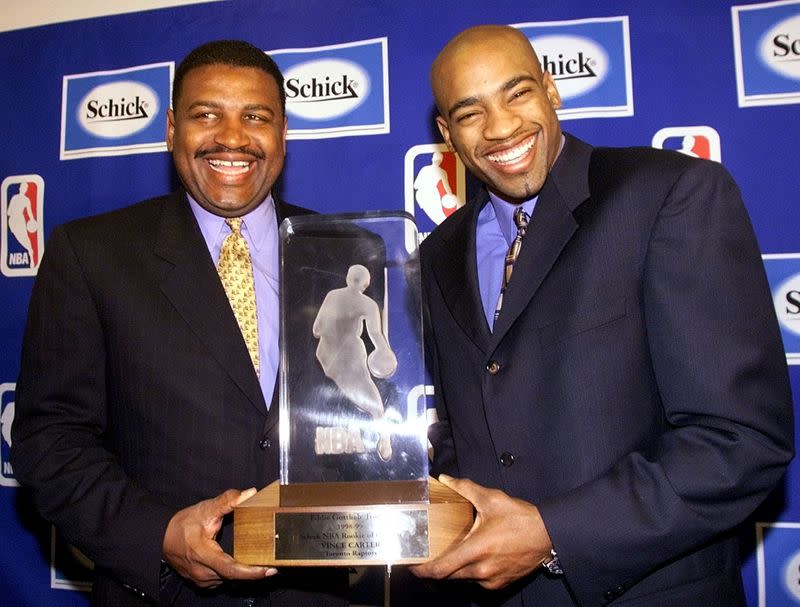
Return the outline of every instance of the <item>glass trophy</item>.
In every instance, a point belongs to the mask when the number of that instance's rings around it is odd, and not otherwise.
[[[428,476],[422,314],[416,228],[412,216],[403,212],[373,212],[356,214],[306,215],[285,219],[280,228],[281,361],[279,374],[281,478],[234,509],[234,557],[245,563],[271,565],[351,565],[419,563],[428,560],[465,535],[472,523],[472,505]]]

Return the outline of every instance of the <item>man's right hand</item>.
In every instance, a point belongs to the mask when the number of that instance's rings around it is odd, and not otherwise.
[[[237,561],[231,556],[224,552],[216,540],[224,516],[232,512],[234,507],[255,494],[256,489],[252,488],[245,491],[230,489],[214,498],[205,500],[177,512],[169,522],[163,541],[163,553],[165,561],[179,574],[203,588],[213,588],[221,584],[223,580],[256,580],[273,575],[278,572],[275,568],[246,565]]]

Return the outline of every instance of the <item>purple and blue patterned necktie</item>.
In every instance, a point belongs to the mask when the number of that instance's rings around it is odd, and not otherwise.
[[[496,322],[499,316],[502,307],[504,294],[508,286],[513,270],[513,266],[518,257],[521,248],[522,240],[527,230],[530,217],[528,213],[520,206],[514,212],[514,221],[517,228],[517,233],[506,255],[504,265],[502,284],[494,315],[494,322]]]

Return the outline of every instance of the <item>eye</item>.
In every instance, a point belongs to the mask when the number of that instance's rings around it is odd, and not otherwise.
[[[512,94],[512,99],[516,99],[523,98],[530,94],[531,90],[530,88],[522,88],[524,89],[519,89],[514,91]]]
[[[456,121],[460,124],[468,124],[475,121],[479,115],[479,111],[468,111],[460,114],[456,117]]]
[[[256,126],[265,126],[273,124],[274,120],[272,114],[267,112],[262,113],[260,112],[248,112],[242,115],[243,122]]]
[[[217,118],[217,114],[210,110],[201,110],[192,114],[192,118],[199,120],[203,120],[207,121]]]

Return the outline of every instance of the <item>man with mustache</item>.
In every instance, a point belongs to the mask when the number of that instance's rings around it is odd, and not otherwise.
[[[94,605],[162,604],[232,606],[345,604],[346,573],[302,570],[298,573],[242,564],[232,558],[232,507],[279,477],[277,372],[278,360],[278,225],[285,217],[309,212],[281,201],[272,189],[284,165],[287,126],[283,77],[276,64],[258,48],[242,41],[215,41],[194,49],[175,70],[172,107],[167,114],[167,143],[184,190],[97,217],[75,221],[53,230],[31,300],[17,389],[12,458],[17,479],[32,490],[38,510],[95,562]],[[222,277],[228,239],[232,256],[249,259],[255,303],[243,317],[225,294],[241,285]]]
[[[431,432],[438,469],[464,478],[439,477],[476,506],[474,529],[462,542],[433,561],[413,568],[419,576],[476,581],[473,597],[478,604],[558,607],[614,604],[652,607],[744,605],[736,537],[731,530],[753,512],[780,479],[793,454],[793,411],[784,353],[757,243],[735,183],[720,164],[650,148],[595,148],[561,131],[556,112],[562,102],[551,74],[544,72],[529,41],[518,29],[482,25],[464,31],[448,43],[432,64],[431,81],[439,115],[437,122],[445,142],[486,187],[475,199],[444,221],[421,245],[422,275],[430,321],[427,333],[440,424]]]

